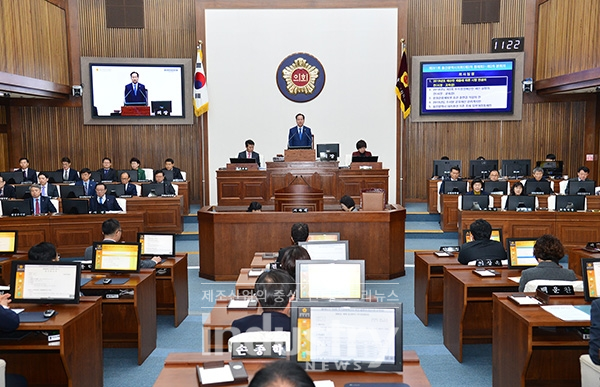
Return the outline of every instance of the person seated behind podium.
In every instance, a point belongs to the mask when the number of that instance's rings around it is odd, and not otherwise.
[[[37,215],[49,213],[56,213],[57,211],[51,201],[48,197],[41,196],[41,188],[39,184],[32,184],[29,189],[31,197],[25,200],[29,200],[29,206],[32,214]]]
[[[91,170],[88,168],[83,168],[81,171],[81,179],[75,182],[75,186],[84,186],[84,196],[93,196],[95,192],[95,188],[97,183],[91,179]]]
[[[596,299],[591,303],[590,324],[589,355],[593,363],[600,366],[600,299]]]
[[[544,171],[541,167],[537,167],[533,169],[533,177],[526,180],[524,187],[524,190],[527,186],[527,184],[534,184],[540,182],[544,182],[548,181],[548,180],[544,178]]]
[[[145,172],[141,167],[141,161],[137,158],[135,157],[130,158],[130,163],[131,169],[137,171],[138,181],[142,181],[146,180],[146,177]]]
[[[117,201],[115,196],[106,194],[107,188],[104,183],[98,183],[95,188],[95,195],[90,198],[89,204],[89,208],[92,213],[111,211],[123,211]]]
[[[58,189],[57,186],[53,185],[54,184],[49,183],[47,175],[43,172],[38,173],[38,179],[41,191],[42,196],[48,197],[55,198],[59,197]]]
[[[31,247],[28,252],[28,259],[32,261],[42,261],[44,262],[59,261],[59,256],[54,245],[49,242],[41,242]]]
[[[138,196],[137,188],[135,184],[130,183],[131,178],[130,177],[128,172],[122,172],[120,178],[121,182],[124,186],[124,195],[134,196]]]
[[[76,170],[71,168],[71,162],[70,158],[65,156],[61,160],[62,168],[57,170],[57,172],[61,172],[62,173],[63,181],[76,181],[80,179],[79,174]]]
[[[23,182],[33,182],[33,183],[37,182],[37,174],[35,170],[30,168],[29,167],[29,162],[28,158],[22,157],[19,161],[20,168],[19,170],[23,175]]]
[[[348,212],[355,212],[359,210],[357,209],[354,200],[349,196],[348,195],[344,195],[340,200],[340,204],[343,211]]]
[[[500,175],[498,171],[496,170],[491,170],[488,177],[490,181],[494,182],[499,181]]]
[[[449,178],[442,178],[442,182],[440,186],[439,193],[440,194],[446,193],[445,192],[445,182],[448,181],[459,181],[463,180],[460,177],[460,168],[457,166],[453,166],[452,168],[451,166],[450,174]]]
[[[478,219],[469,226],[470,232],[474,240],[462,245],[459,253],[458,260],[461,264],[467,264],[478,259],[497,259],[506,260],[506,252],[503,247],[502,243],[490,239],[492,231],[490,223],[483,219]]]
[[[259,276],[254,287],[255,294],[264,312],[259,315],[251,315],[233,321],[231,330],[233,335],[250,331],[291,331],[291,321],[289,316],[290,310],[290,304],[294,297],[295,283],[294,279],[285,271],[276,269],[277,270],[265,271]]]
[[[292,246],[286,249],[281,259],[280,268],[285,271],[295,280],[296,278],[296,262],[299,260],[311,260],[310,256],[307,250],[300,246]]]
[[[364,140],[360,139],[356,144],[356,149],[358,150],[352,153],[352,157],[371,157],[372,153],[366,150],[367,146],[367,144]]]
[[[537,266],[522,271],[519,288],[519,292],[523,292],[526,284],[530,281],[539,279],[546,280],[556,280],[575,281],[577,278],[573,270],[562,268],[559,262],[565,255],[564,248],[559,239],[554,236],[549,234],[545,234],[538,238],[535,243],[533,250],[533,254],[538,262]]]
[[[169,171],[173,170],[173,179],[176,180],[184,180],[180,169],[174,166],[174,160],[171,158],[167,158],[165,161],[164,165],[164,169]]]
[[[16,330],[21,322],[17,313],[10,309],[9,305],[12,300],[10,299],[11,295],[7,293],[0,295],[0,336],[4,333],[10,333]],[[6,387],[27,387],[28,384],[26,379],[22,375],[6,373],[4,378]]]
[[[584,166],[580,166],[578,169],[577,173],[578,177],[569,179],[566,186],[565,193],[568,195],[570,191],[570,182],[571,182],[594,181],[590,179],[588,179],[589,173],[590,171],[588,167]]]
[[[117,173],[112,167],[112,162],[110,158],[106,157],[102,159],[102,168],[101,168],[96,171],[101,173],[101,181],[117,181]]]
[[[16,198],[16,189],[11,185],[6,183],[6,182],[2,176],[0,176],[0,197],[11,198]]]
[[[148,106],[148,92],[143,84],[139,83],[139,76],[138,72],[134,71],[130,73],[131,82],[125,86],[124,96],[125,104],[134,103],[139,103],[143,102]]]
[[[238,158],[242,159],[244,158],[251,159],[255,159],[259,167],[260,167],[260,155],[256,152],[254,152],[254,148],[255,144],[253,140],[249,139],[244,142],[246,143],[245,144],[246,150],[241,152],[238,154]]]
[[[479,178],[475,178],[472,182],[471,184],[472,190],[466,193],[465,195],[489,195],[489,193],[483,190],[483,181]]]
[[[510,196],[526,196],[524,192],[524,187],[522,183],[520,182],[515,182],[512,186],[509,193]],[[508,200],[506,200],[505,208],[503,209],[508,210]]]
[[[251,202],[247,210],[247,212],[262,212],[262,205],[258,202]]]
[[[292,246],[298,245],[299,242],[303,242],[307,241],[309,234],[309,226],[305,223],[295,223],[291,228],[291,236]],[[277,263],[281,264],[281,260],[286,250],[290,248],[290,247],[281,248],[278,254]]]
[[[117,219],[111,218],[106,220],[102,224],[102,233],[104,238],[101,243],[118,243],[122,236],[122,229],[120,223]],[[162,261],[161,257],[155,256],[150,259],[142,259],[140,262],[140,268],[154,268],[156,264]],[[88,246],[84,253],[84,259],[89,261],[93,259],[93,246]]]
[[[314,387],[315,385],[308,373],[297,364],[293,362],[285,360],[281,360],[271,363],[270,363],[256,373],[247,387]]]
[[[155,183],[164,185],[163,186],[165,195],[175,195],[175,190],[171,183],[165,180],[164,172],[161,170],[156,170],[155,173]]]
[[[288,140],[288,148],[294,147],[305,146],[312,146],[312,133],[310,128],[304,125],[305,117],[303,113],[299,113],[295,116],[297,125],[289,129]]]

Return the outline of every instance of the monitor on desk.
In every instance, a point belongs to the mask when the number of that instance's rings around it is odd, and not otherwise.
[[[538,262],[533,253],[533,248],[536,242],[537,238],[507,238],[506,241],[508,257],[508,264],[509,268],[525,268],[537,266]]]
[[[160,196],[164,194],[164,184],[160,183],[150,183],[148,184],[143,184],[142,187],[142,196],[146,197],[152,193],[155,195]]]
[[[7,216],[19,214],[23,214],[30,215],[32,214],[32,210],[30,204],[28,200],[3,200],[0,201],[2,208],[2,215]]]
[[[590,302],[600,297],[600,258],[583,258],[581,263],[582,267],[582,273],[584,285],[584,296],[586,301]]]
[[[99,171],[92,171],[91,174],[91,180],[92,180],[98,183],[102,181],[102,173]]]
[[[306,249],[308,252],[312,260],[349,260],[349,251],[347,239],[342,241],[313,241],[299,242],[298,245]]]
[[[595,182],[591,180],[587,180],[585,181],[570,181],[568,185],[569,185],[569,192],[566,192],[567,195],[594,195],[595,191]]]
[[[18,231],[14,230],[2,230],[0,233],[0,254],[14,254],[17,252],[18,242],[17,244]]]
[[[444,186],[444,190],[443,194],[463,194],[467,192],[467,181],[455,181],[447,180],[443,182]]]
[[[472,178],[479,178],[486,179],[489,175],[492,170],[498,170],[498,160],[470,160],[469,166],[470,176]]]
[[[89,214],[89,199],[65,199],[67,198],[61,200],[62,206],[62,214]]]
[[[325,302],[293,301],[291,311],[292,337],[292,359],[301,367],[308,370],[342,369],[346,371],[380,371],[397,372],[402,371],[403,346],[402,341],[402,304],[381,302]]]
[[[539,181],[527,181],[525,185],[525,195],[536,195],[543,194],[547,195],[552,193],[550,181],[544,180]]]
[[[460,170],[462,166],[462,160],[433,160],[433,171],[432,176],[437,177],[441,177],[450,178],[450,172],[452,167],[458,167]]]
[[[490,240],[493,240],[498,242],[503,243],[502,233],[502,229],[500,228],[493,228],[491,233]],[[474,241],[473,237],[469,229],[463,229],[462,236],[463,234],[463,243],[466,243]]]
[[[148,256],[174,256],[176,252],[175,234],[157,233],[137,233],[137,239],[140,244],[141,255]]]
[[[378,156],[353,156],[352,158],[352,162],[355,163],[373,162],[377,162],[378,160]]]
[[[31,197],[29,189],[30,189],[31,185],[31,184],[21,184],[13,186],[15,187],[15,197],[18,199],[26,199]]]
[[[20,171],[7,172],[9,171],[5,172],[1,172],[0,174],[6,182],[8,184],[19,184],[23,182],[24,177],[22,172]]]
[[[317,144],[317,155],[321,161],[334,161],[338,159],[339,155],[339,144]]]
[[[118,170],[118,174],[117,175],[120,181],[121,174],[124,172],[128,173],[128,174],[130,178],[130,182],[138,182],[138,174],[137,170],[134,170],[130,169],[128,170]]]
[[[554,198],[556,199],[555,206],[555,211],[582,211],[585,209],[585,205],[586,197],[579,195],[558,195]]]
[[[94,242],[93,247],[93,254],[92,271],[96,272],[117,273],[134,273],[139,272],[140,266],[140,244],[131,242],[123,243],[112,243]]]
[[[463,211],[472,210],[482,210],[490,207],[489,202],[489,195],[462,195],[461,208]]]
[[[116,184],[105,184],[108,196],[109,195],[111,195],[116,197],[120,197],[124,195],[125,193],[125,189],[123,184],[118,184],[114,183]]]
[[[507,194],[508,190],[508,183],[505,181],[485,181],[483,185],[485,191],[491,194]]]
[[[338,232],[322,232],[320,233],[309,233],[307,241],[339,241],[340,239],[340,233]]]
[[[296,276],[297,282],[296,299],[301,300],[351,300],[358,301],[362,299],[364,295],[365,285],[365,271],[364,260],[354,260],[342,261],[322,260],[318,261],[308,260],[300,260],[296,262]]]
[[[510,211],[535,211],[536,205],[535,200],[536,198],[532,196],[528,196],[518,195],[520,196],[513,195],[509,195],[507,200],[507,204],[506,208]]]
[[[48,179],[48,182],[54,184],[63,182],[63,175],[62,170],[60,171],[43,171],[43,175],[44,173]]]
[[[502,175],[511,178],[521,178],[526,176],[530,176],[531,166],[531,160],[525,159],[511,159],[507,160],[502,160]]]
[[[61,198],[77,198],[84,195],[85,194],[83,185],[62,185],[60,186],[59,186]]]
[[[12,264],[10,292],[13,302],[18,303],[49,304],[79,304],[80,290],[81,264],[77,262],[58,262],[54,261],[50,262],[34,261],[13,261]]]
[[[541,167],[544,171],[544,175],[547,176],[562,176],[563,174],[563,161],[537,161],[536,163],[536,167]]]

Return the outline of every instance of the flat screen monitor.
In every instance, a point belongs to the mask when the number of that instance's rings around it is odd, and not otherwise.
[[[161,169],[164,175],[165,181],[170,182],[172,182],[174,179],[174,170]]]
[[[340,233],[338,232],[324,232],[320,233],[309,233],[309,235],[307,241],[339,241],[340,239]]]
[[[360,300],[364,297],[365,283],[365,271],[364,260],[350,260],[344,261],[322,260],[318,261],[312,260],[300,260],[296,262],[296,274],[297,284],[296,297],[300,300]]]
[[[354,163],[369,162],[377,162],[378,160],[378,156],[353,156],[352,158],[352,162]]]
[[[502,169],[502,175],[511,178],[520,178],[531,175],[531,160],[525,159],[511,159],[507,160],[503,160],[501,165]]]
[[[339,155],[339,144],[317,144],[317,155],[320,160],[325,161],[334,161],[338,159]]]
[[[536,167],[541,167],[544,171],[544,175],[549,176],[562,176],[563,174],[563,161],[537,161],[536,163]]]
[[[98,171],[92,171],[91,174],[91,180],[95,181],[96,182],[101,182],[102,180],[102,173]]]
[[[2,208],[2,215],[5,216],[20,214],[32,215],[32,211],[31,206],[28,200],[3,200],[0,201]]]
[[[467,192],[467,182],[465,181],[452,181],[448,180],[443,183],[444,185],[444,194],[463,194]]]
[[[151,108],[152,114],[153,112],[155,116],[170,116],[172,111],[172,101],[152,101],[151,104]]]
[[[450,174],[451,168],[456,166],[460,169],[462,169],[462,160],[433,160],[433,171],[432,176],[443,177],[449,178]]]
[[[253,158],[230,158],[230,163],[233,164],[256,164],[257,162],[257,160]]]
[[[118,170],[118,174],[117,175],[120,182],[120,177],[123,172],[127,172],[130,178],[130,182],[138,182],[138,175],[137,170],[133,170],[129,169],[131,170]]]
[[[492,170],[498,170],[498,160],[470,160],[469,165],[469,169],[471,178],[479,178],[486,179],[489,175]]]
[[[138,243],[140,243],[141,255],[150,256],[174,256],[176,251],[175,246],[175,234],[155,233],[138,233],[137,236]]]
[[[584,296],[586,301],[590,302],[600,297],[600,258],[583,258],[581,261],[582,269],[582,273],[584,285]]]
[[[24,177],[22,172],[1,172],[0,174],[3,178],[8,184],[19,184],[23,182]]]
[[[569,192],[566,192],[567,195],[594,195],[595,191],[595,182],[591,180],[585,181],[570,181],[568,185],[569,185]]]
[[[29,198],[31,197],[29,189],[30,189],[31,185],[32,184],[20,184],[14,186],[15,188],[15,195],[17,199],[24,199]]]
[[[550,181],[544,180],[539,181],[527,181],[525,184],[525,195],[538,195],[543,194],[547,195],[552,193]]]
[[[62,209],[62,213],[67,214],[89,214],[89,199],[84,199],[66,198],[61,200]]]
[[[307,250],[312,260],[349,260],[349,251],[347,239],[342,241],[313,241],[299,242],[298,245],[301,246]]]
[[[0,233],[0,254],[13,254],[17,252],[18,242],[17,238],[18,236],[18,231],[14,230],[2,230]]]
[[[128,242],[126,243],[109,243],[95,242],[93,245],[93,256],[92,271],[97,272],[122,273],[132,273],[139,272],[140,266],[140,244]]]
[[[508,182],[504,181],[487,181],[485,182],[484,183],[484,190],[489,193],[492,194],[507,194],[508,190]]]
[[[44,171],[43,174],[45,174],[48,179],[49,183],[55,184],[58,183],[62,183],[63,181],[63,173],[60,171]]]
[[[84,196],[84,187],[82,184],[81,186],[75,185],[61,185],[60,187],[59,185],[60,194],[61,198],[65,199],[66,198],[77,198],[81,196]]]
[[[509,195],[507,200],[506,209],[510,211],[534,211],[536,207],[535,197],[531,196],[527,196],[521,195],[517,196],[513,195]]]
[[[528,238],[507,238],[506,240],[509,268],[525,268],[537,266],[538,262],[533,253],[533,248],[536,242],[536,239]]]
[[[125,194],[125,189],[123,184],[105,184],[106,186],[106,192],[108,195],[112,195],[116,197],[119,197]]]
[[[402,358],[403,354],[402,339],[402,303],[397,303],[356,301],[352,302],[327,302],[293,301],[291,308],[292,344],[292,359],[305,370],[323,370],[342,369],[348,371],[380,371],[397,372],[402,371]]]
[[[49,304],[79,304],[80,290],[81,266],[80,262],[59,262],[21,261],[13,261],[12,266],[10,286],[10,292],[13,302],[18,303]]]
[[[463,211],[470,210],[482,210],[489,207],[489,195],[462,195],[461,207]]]
[[[490,240],[493,240],[498,242],[503,243],[502,233],[502,229],[500,228],[493,228],[491,233]],[[462,233],[463,237],[463,243],[466,243],[474,241],[473,237],[469,229],[464,229]]]
[[[582,211],[585,209],[585,205],[586,197],[579,195],[558,195],[554,198],[556,199],[555,204],[555,211]]]
[[[158,196],[163,195],[164,193],[164,185],[160,183],[150,183],[148,184],[143,184],[142,187],[142,196],[146,197],[152,193]]]

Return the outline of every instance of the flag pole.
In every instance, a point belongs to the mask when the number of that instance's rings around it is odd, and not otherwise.
[[[402,109],[400,109],[400,133],[399,137],[400,143],[399,148],[399,152],[398,179],[398,184],[399,190],[397,193],[398,204],[404,206],[404,148],[404,117]],[[401,40],[401,59],[404,54],[405,46],[405,40],[403,37]]]
[[[206,144],[205,144],[204,121],[204,114],[198,117],[201,133],[201,155],[200,159],[202,160],[201,177],[202,185],[201,183],[202,189],[202,206],[207,206],[206,195],[206,191],[205,160],[205,150]],[[198,39],[197,51],[201,49],[202,45],[202,41]]]

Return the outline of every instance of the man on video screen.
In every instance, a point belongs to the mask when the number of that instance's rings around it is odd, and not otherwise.
[[[125,105],[148,105],[148,94],[146,89],[144,85],[138,82],[139,78],[139,74],[135,71],[130,74],[131,79],[131,83],[126,85],[124,94],[125,96]]]

